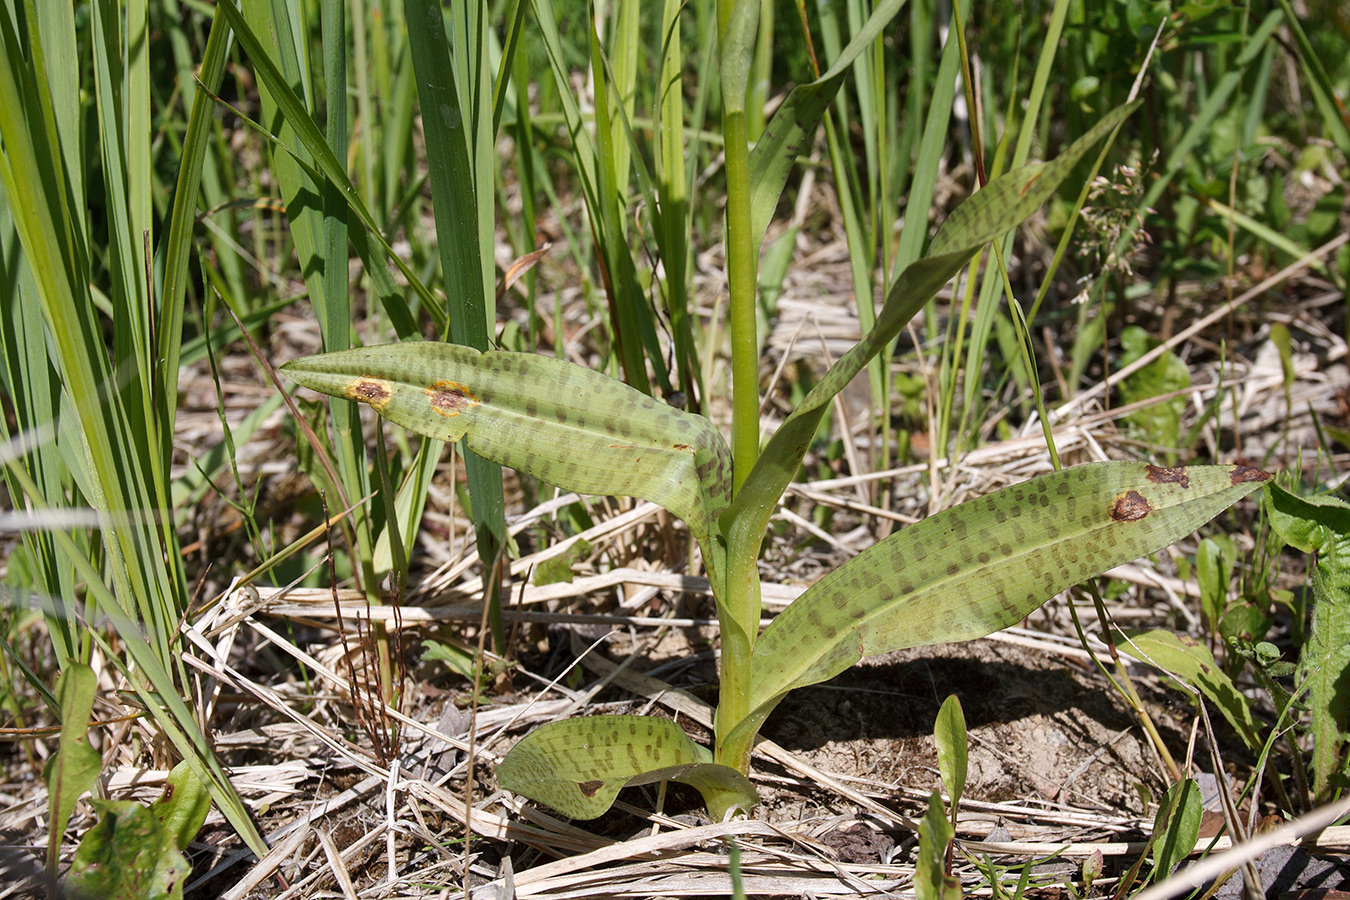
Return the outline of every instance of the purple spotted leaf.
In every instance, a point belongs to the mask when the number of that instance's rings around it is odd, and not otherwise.
[[[731,460],[724,438],[706,418],[673,408],[607,376],[557,358],[502,351],[483,352],[453,344],[417,341],[352,349],[298,359],[281,367],[286,376],[316,391],[366,403],[385,418],[423,435],[445,441],[465,440],[469,448],[486,459],[515,468],[564,489],[589,494],[629,496],[656,502],[684,520],[700,543],[708,543],[710,525],[729,503]]]
[[[749,716],[738,725],[728,744],[752,736],[781,698],[792,689],[828,680],[865,657],[907,648],[978,638],[1018,622],[1054,595],[1094,575],[1167,546],[1190,533],[1271,478],[1270,474],[1244,466],[1202,466],[1166,468],[1131,462],[1093,463],[1045,475],[954,507],[904,529],[822,578],[773,621],[754,646]]]
[[[720,821],[730,809],[750,810],[758,801],[753,786],[743,774],[730,767],[713,763],[711,752],[691,740],[677,723],[667,719],[626,715],[609,715],[560,720],[540,727],[519,741],[496,768],[500,786],[549,806],[575,819],[595,819],[610,808],[621,788],[672,780],[693,785],[703,796],[711,814]]]

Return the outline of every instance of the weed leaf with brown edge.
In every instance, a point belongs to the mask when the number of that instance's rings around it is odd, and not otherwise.
[[[1190,636],[1161,629],[1120,632],[1116,640],[1124,651],[1132,654],[1197,688],[1207,699],[1215,705],[1248,745],[1255,750],[1261,746],[1256,723],[1246,698],[1217,663],[1207,647]]]
[[[92,789],[101,770],[101,755],[89,743],[87,730],[97,685],[97,677],[92,668],[85,664],[72,662],[61,675],[57,688],[61,721],[58,752],[49,760],[43,774],[48,787],[49,827],[47,854],[48,874],[55,875],[61,840],[78,797]]]
[[[497,781],[504,788],[527,797],[576,819],[594,819],[609,809],[621,788],[670,780],[689,784],[700,791],[710,811],[749,810],[758,802],[755,790],[746,777],[735,769],[713,763],[711,752],[692,741],[677,723],[667,719],[639,716],[599,716],[553,722],[532,732],[514,746],[497,768]]]
[[[1327,802],[1336,788],[1335,779],[1346,776],[1346,744],[1350,736],[1350,647],[1350,553],[1350,505],[1328,494],[1301,498],[1273,484],[1266,487],[1266,506],[1272,527],[1286,543],[1305,552],[1315,554],[1316,564],[1311,574],[1314,601],[1309,638],[1301,653],[1297,679],[1307,690],[1311,709],[1315,795],[1318,802]]]
[[[150,807],[151,812],[173,840],[179,851],[186,851],[190,843],[201,829],[210,809],[211,802],[209,793],[188,763],[181,761],[169,772],[164,790],[161,795]]]
[[[329,353],[289,362],[281,370],[300,384],[320,392],[362,401],[390,420],[423,435],[450,442],[465,438],[468,447],[486,459],[518,469],[566,490],[592,494],[630,496],[656,502],[684,520],[706,548],[712,523],[729,502],[731,463],[725,440],[706,418],[670,407],[602,374],[562,360],[529,354],[492,351],[481,353],[471,348],[432,342],[404,342]]]
[[[820,579],[771,623],[755,645],[749,714],[727,743],[751,737],[787,691],[829,679],[867,656],[908,648],[978,638],[1017,622],[1056,594],[1093,575],[1170,545],[1270,479],[1270,474],[1242,466],[1202,466],[1163,468],[1132,462],[1102,462],[1044,475],[939,513],[892,536]]]

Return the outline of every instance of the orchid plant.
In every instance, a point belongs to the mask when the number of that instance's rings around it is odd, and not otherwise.
[[[770,517],[799,467],[829,403],[981,248],[1016,226],[1047,200],[1093,145],[1123,120],[1133,105],[1111,112],[1053,161],[1017,168],[995,179],[952,211],[933,239],[928,254],[900,272],[871,331],[832,366],[748,466],[735,459],[718,427],[704,416],[677,409],[608,376],[553,357],[416,341],[339,351],[296,360],[282,368],[292,380],[322,393],[366,403],[384,418],[432,439],[463,442],[473,453],[570,491],[653,500],[683,521],[703,554],[721,630],[720,696],[712,747],[700,746],[673,721],[635,716],[599,716],[552,722],[520,740],[496,769],[500,785],[578,819],[605,813],[624,786],[675,779],[698,789],[715,819],[754,807],[757,793],[748,778],[754,740],[766,719],[789,691],[832,678],[864,657],[901,649],[981,637],[1019,621],[1054,595],[1096,574],[1174,543],[1271,478],[1267,473],[1244,466],[1159,467],[1142,462],[1095,462],[1048,474],[938,513],[887,538],[816,582],[759,634],[761,608],[757,560]]]

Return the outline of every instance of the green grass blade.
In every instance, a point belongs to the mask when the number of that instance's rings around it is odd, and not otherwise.
[[[611,81],[609,120],[610,132],[617,134],[622,132],[622,120],[632,121],[635,113],[636,88],[640,40],[640,15],[643,5],[636,3],[619,3],[614,6],[612,23],[613,33],[607,44],[608,69]],[[631,159],[631,150],[627,141],[617,140],[612,149],[615,184],[621,196],[625,192],[629,182]],[[601,72],[594,72],[597,78],[603,77]]]
[[[326,180],[321,187],[322,221],[323,295],[321,328],[327,350],[347,349],[351,343],[351,309],[348,280],[345,276],[348,254],[346,205],[338,185]],[[346,19],[343,0],[321,0],[321,31],[326,109],[325,138],[334,156],[341,158],[348,140],[347,116]],[[353,413],[355,408],[349,405],[344,410],[333,409],[334,418]],[[358,463],[364,458],[363,443],[361,448],[356,448]],[[338,431],[354,432],[346,422]],[[360,430],[356,428],[355,433],[359,441]]]
[[[1313,92],[1314,99],[1329,137],[1344,154],[1350,155],[1350,120],[1321,61],[1318,57],[1300,21],[1290,0],[1279,0],[1288,27],[1293,36],[1298,58],[1304,69]]]
[[[438,243],[447,296],[453,299],[448,308],[449,338],[476,351],[489,348],[489,323],[495,321],[493,282],[491,187],[494,155],[491,144],[491,112],[486,55],[470,51],[470,44],[486,40],[477,14],[464,4],[452,11],[456,55],[452,58],[440,6],[423,0],[405,0],[409,44],[421,103]],[[479,556],[484,566],[490,570],[506,537],[502,476],[499,466],[472,451],[464,454]],[[500,652],[503,636],[497,585],[488,580],[488,604],[493,610],[494,640]]]
[[[946,149],[946,137],[960,64],[959,48],[953,37],[944,48],[933,88],[933,92],[918,149],[918,155],[911,177],[910,189],[894,266],[899,271],[921,257],[924,243],[929,233],[929,217],[927,212],[931,207],[941,161]]]
[[[687,185],[685,178],[685,133],[680,22],[681,0],[665,0],[662,18],[663,47],[658,94],[659,126],[656,131],[659,151],[656,163],[659,226],[664,235],[661,245],[665,282],[665,297],[670,316],[673,342],[681,389],[689,400],[689,408],[697,412],[706,401],[705,392],[689,311],[688,259],[690,251],[691,224],[689,220]]]
[[[868,656],[911,647],[973,639],[1014,624],[1056,594],[1093,575],[1165,547],[1188,534],[1270,479],[1270,474],[1243,466],[1197,466],[1169,469],[1131,462],[1089,464],[1042,476],[948,510],[913,525],[846,563],[813,585],[768,627],[755,646],[750,716],[740,728],[754,731],[788,690],[826,680]]]
[[[53,111],[52,121],[72,197],[85,197],[85,161],[81,153],[80,118],[82,113],[79,95],[81,88],[79,76],[80,53],[78,48],[73,4],[57,3],[33,3],[38,19],[38,29],[43,37],[42,43],[33,47],[42,51],[44,58],[34,60],[35,64],[42,64],[47,77],[44,87]],[[77,204],[69,209],[77,239],[82,244],[86,239],[88,210]]]
[[[1272,10],[1262,21],[1245,45],[1234,67],[1224,73],[1192,118],[1189,126],[1168,150],[1165,160],[1140,203],[1140,209],[1155,209],[1164,191],[1192,158],[1196,146],[1210,135],[1216,121],[1227,109],[1233,94],[1242,83],[1248,66],[1256,64],[1261,57],[1263,48],[1285,19],[1279,10]],[[1126,253],[1142,220],[1141,216],[1128,224],[1116,241],[1114,249],[1117,254]]]
[[[613,335],[626,382],[645,393],[651,393],[644,352],[649,332],[654,340],[647,301],[639,287],[628,245],[623,209],[629,159],[626,142],[616,139],[614,126],[622,113],[622,107],[614,106],[611,114],[598,113],[596,119],[595,163],[597,204],[590,212],[601,257],[602,277],[609,300]],[[590,31],[590,55],[597,110],[611,109],[611,85],[597,34],[592,27]],[[620,145],[624,147],[622,159],[625,178],[620,183],[618,173]],[[660,361],[659,351],[654,358]]]
[[[272,165],[285,207],[295,250],[326,350],[345,349],[352,343],[346,260],[345,211],[338,208],[337,184],[353,205],[359,201],[332,144],[345,145],[346,133],[323,135],[312,113],[309,67],[300,38],[303,33],[300,8],[281,0],[244,0],[242,17],[222,4],[259,77],[263,123],[278,142],[272,154]],[[350,498],[366,496],[370,490],[361,423],[354,403],[335,403],[330,406],[334,436],[332,447],[340,482],[335,485],[342,507],[350,506]],[[371,565],[375,536],[366,507],[360,507],[352,517],[355,551],[352,563],[372,603],[378,603],[378,588]],[[333,53],[334,30],[341,27],[330,6],[326,20],[329,31],[328,52]],[[340,70],[334,76],[344,84],[340,110],[329,113],[345,123],[345,78]],[[253,37],[258,33],[268,36],[265,43]]]
[[[4,360],[3,376],[6,395],[13,407],[15,423],[36,445],[19,461],[50,505],[58,505],[65,494],[66,471],[59,452],[49,450],[61,405],[60,381],[49,356],[42,307],[34,277],[24,254],[5,252],[19,243],[7,194],[0,190],[0,272],[5,276],[0,288],[0,347]],[[71,660],[88,660],[89,640],[72,627],[73,614],[69,605],[77,593],[69,564],[63,561],[45,530],[28,529],[20,536],[39,585],[52,599],[54,609],[45,617],[59,668],[64,669]],[[5,470],[11,497],[23,496],[23,486]],[[0,433],[6,441],[14,439],[7,417],[0,417]]]
[[[156,384],[161,418],[171,424],[168,398],[177,398],[183,334],[183,312],[189,277],[189,264],[198,198],[209,142],[214,107],[208,93],[199,89],[194,91],[170,217],[167,222],[163,284],[157,328],[158,334]],[[229,31],[219,7],[214,16],[198,77],[210,92],[218,90],[225,68],[229,43]],[[172,426],[161,433],[161,453],[167,457],[171,450]]]
[[[271,123],[274,127],[264,129],[269,138],[276,140],[283,153],[276,156],[278,170],[287,169],[293,164],[305,171],[315,171],[339,186],[351,209],[383,252],[385,260],[393,262],[422,301],[423,307],[438,325],[445,325],[445,310],[411,268],[393,249],[348,177],[344,165],[333,153],[324,135],[265,44],[258,38],[258,32],[238,9],[229,4],[220,4],[215,8],[225,16],[258,75],[264,101],[264,125]],[[307,219],[294,219],[292,223],[293,239],[314,233]],[[280,132],[280,121],[293,130],[298,146],[284,139]],[[368,272],[380,268],[367,256],[363,256]],[[363,246],[354,230],[350,236],[359,253]],[[266,10],[259,15],[266,26]],[[311,186],[312,196],[318,196],[318,189]],[[294,174],[287,174],[287,178],[299,178]],[[249,5],[262,0],[248,0]],[[312,246],[312,238],[306,238]]]
[[[814,81],[794,88],[768,123],[750,155],[751,210],[753,245],[759,248],[798,153],[808,142],[821,118],[841,86],[855,59],[868,48],[902,7],[906,0],[883,0],[873,11],[863,28],[856,33],[827,71]]]
[[[136,515],[118,515],[160,507],[162,484],[145,469],[147,450],[155,441],[143,431],[133,431],[123,402],[138,403],[135,391],[118,392],[108,387],[113,383],[106,345],[90,302],[87,247],[82,246],[68,207],[71,201],[57,149],[50,144],[56,132],[42,77],[35,77],[7,17],[0,18],[0,139],[7,150],[0,160],[0,179],[15,213],[14,222],[47,320],[48,330],[73,410],[63,419],[73,424],[74,442],[60,451],[69,452],[83,445],[84,453],[69,458],[84,476],[72,472],[90,504],[106,520],[101,532],[108,573],[116,586],[115,596],[144,622],[162,663],[174,665],[170,643],[184,591],[177,553],[167,553],[163,566],[154,564],[173,535],[161,536],[155,526]],[[148,353],[117,341],[118,360],[139,371],[136,359]],[[106,140],[121,140],[112,109],[104,108],[103,133]],[[131,420],[148,429],[142,406]],[[41,35],[30,31],[29,42],[35,48],[41,45]],[[105,171],[105,179],[118,181],[123,173]],[[105,91],[101,100],[113,100]]]
[[[574,164],[589,217],[610,311],[616,349],[625,381],[646,392],[652,391],[646,368],[649,361],[662,391],[668,395],[672,390],[655,329],[652,311],[640,285],[627,239],[626,221],[614,155],[618,142],[609,115],[595,117],[596,137],[592,140],[575,97],[552,0],[534,0],[539,28],[572,145],[569,161]],[[605,66],[603,53],[593,29],[588,27],[588,57],[591,63],[597,107],[615,110],[616,119],[623,120],[622,106],[610,106],[608,96],[613,87]]]

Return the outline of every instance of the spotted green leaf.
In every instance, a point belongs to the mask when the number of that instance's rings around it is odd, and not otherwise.
[[[406,342],[334,352],[296,360],[282,367],[284,373],[302,385],[327,394],[365,402],[383,416],[422,435],[446,441],[465,439],[469,448],[484,458],[512,467],[567,490],[591,494],[631,496],[656,502],[684,520],[700,542],[707,543],[710,525],[730,501],[730,453],[720,433],[705,418],[669,406],[600,373],[558,359],[531,354],[496,351],[482,352],[456,345],[432,342]]]
[[[173,840],[179,850],[186,851],[189,845],[203,826],[211,805],[210,794],[186,761],[181,761],[169,772],[162,795],[149,807],[152,813]]]
[[[532,732],[514,746],[497,768],[498,783],[504,788],[547,805],[575,819],[595,819],[609,809],[621,788],[670,780],[690,784],[700,791],[711,814],[720,820],[727,811],[738,807],[747,811],[758,802],[753,787],[745,776],[731,767],[713,764],[711,752],[692,741],[678,724],[670,720],[639,716],[597,716],[553,722]]]
[[[1062,590],[1102,571],[1165,547],[1189,533],[1272,477],[1267,473],[1243,466],[1157,467],[1135,462],[1093,463],[1041,476],[939,513],[896,534],[822,578],[773,621],[754,646],[749,717],[737,727],[730,743],[754,733],[786,691],[829,679],[867,656],[902,649],[981,637],[1015,623]]]
[[[835,396],[883,349],[984,244],[995,239],[1018,225],[1048,200],[1092,147],[1123,121],[1138,105],[1131,102],[1112,111],[1051,161],[1032,164],[1007,172],[955,208],[936,233],[927,256],[906,267],[896,279],[872,330],[829,369],[772,437],[745,482],[726,518],[731,561],[744,560],[751,566],[772,513],[798,469],[823,416]]]

